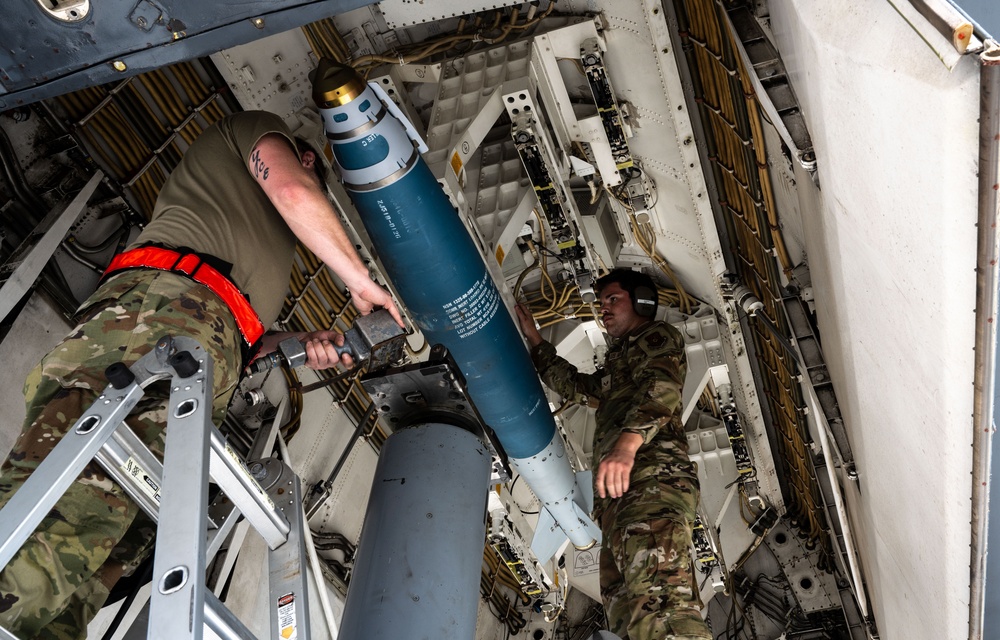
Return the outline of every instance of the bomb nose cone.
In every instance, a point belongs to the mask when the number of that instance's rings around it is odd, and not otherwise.
[[[345,105],[355,99],[366,89],[367,85],[361,75],[351,67],[324,57],[319,63],[313,77],[313,99],[319,108],[333,108]]]

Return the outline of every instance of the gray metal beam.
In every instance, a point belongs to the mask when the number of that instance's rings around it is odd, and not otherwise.
[[[0,319],[5,319],[31,287],[66,235],[73,224],[84,210],[89,199],[104,177],[104,173],[98,169],[83,188],[69,201],[63,201],[56,205],[40,223],[34,232],[25,241],[15,254],[8,266],[12,271],[0,290]]]

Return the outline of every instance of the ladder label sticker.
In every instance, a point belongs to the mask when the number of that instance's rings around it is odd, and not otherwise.
[[[130,456],[124,464],[120,466],[120,469],[133,479],[136,485],[140,490],[153,500],[156,504],[160,504],[160,486],[136,460]]]
[[[295,640],[297,636],[297,628],[295,606],[295,596],[293,592],[277,598],[277,609],[278,627],[281,638],[285,640]]]

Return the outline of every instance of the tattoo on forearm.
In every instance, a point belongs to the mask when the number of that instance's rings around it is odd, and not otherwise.
[[[253,167],[252,171],[255,177],[264,180],[268,179],[269,169],[262,159],[261,159],[259,150],[254,150],[250,157]]]

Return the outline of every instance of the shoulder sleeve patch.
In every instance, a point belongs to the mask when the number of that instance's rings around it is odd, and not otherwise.
[[[658,356],[671,351],[683,349],[683,339],[675,329],[668,325],[660,323],[639,337],[637,341],[637,346],[645,353],[649,356]]]

